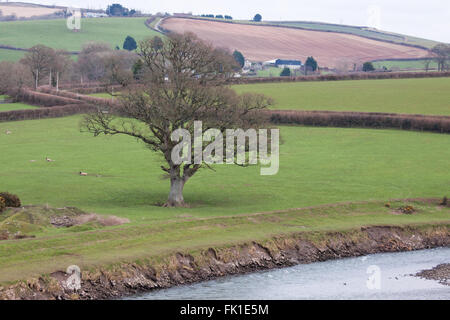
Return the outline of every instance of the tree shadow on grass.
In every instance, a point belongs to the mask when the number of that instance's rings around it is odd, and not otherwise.
[[[101,198],[98,197],[94,199],[90,198],[82,199],[81,200],[85,206],[100,207],[110,208],[111,207],[123,208],[130,207],[161,207],[165,204],[168,197],[169,189],[165,190],[161,189],[157,190],[133,189],[128,189],[119,191],[115,190],[106,190],[107,197]],[[186,190],[183,195],[187,206],[183,209],[209,208],[233,208],[251,206],[261,201],[261,197],[253,198],[243,195],[227,195],[214,190],[192,191]]]

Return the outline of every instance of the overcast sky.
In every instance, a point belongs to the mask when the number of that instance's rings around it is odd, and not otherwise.
[[[28,2],[88,8],[104,8],[111,3],[120,3],[126,7],[138,9],[146,13],[167,12],[192,12],[196,14],[208,13],[219,14],[228,14],[237,19],[250,19],[257,13],[261,14],[265,20],[296,20],[317,21],[355,25],[374,26],[384,30],[446,42],[450,43],[450,0],[307,0],[179,0],[93,0],[29,0]]]

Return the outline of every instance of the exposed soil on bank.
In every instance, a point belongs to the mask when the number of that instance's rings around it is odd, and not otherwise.
[[[416,274],[415,275],[415,276],[431,280],[435,280],[442,284],[449,286],[450,286],[450,263],[445,263],[447,264],[441,264],[431,269],[427,270],[423,270]]]
[[[313,262],[385,252],[394,252],[424,249],[450,245],[450,229],[447,223],[434,225],[399,227],[382,226],[364,227],[343,232],[306,232],[288,236],[275,238],[259,243],[254,242],[223,248],[207,248],[191,254],[178,253],[152,262],[130,263],[82,271],[81,289],[74,291],[67,287],[68,276],[65,271],[58,271],[48,275],[0,288],[0,299],[105,299],[121,297],[147,291],[213,279],[221,276],[247,273],[267,269],[284,267]]]

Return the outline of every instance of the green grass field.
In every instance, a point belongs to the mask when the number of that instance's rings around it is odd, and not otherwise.
[[[283,69],[275,67],[271,67],[263,70],[258,70],[257,73],[257,77],[279,77],[282,70]]]
[[[32,106],[27,104],[21,103],[7,103],[5,104],[0,104],[0,112],[7,111],[19,110],[32,109],[37,108],[36,106]]]
[[[239,93],[246,92],[255,92],[265,94],[275,99],[275,109],[312,110],[322,110],[345,111],[401,113],[410,114],[450,115],[450,78],[424,78],[422,79],[396,79],[317,82],[305,82],[254,84],[233,86]]]
[[[196,255],[209,248],[221,249],[244,243],[256,242],[269,244],[274,236],[286,238],[292,235],[301,232],[312,241],[321,241],[325,232],[351,232],[363,226],[378,225],[418,225],[423,227],[428,224],[448,226],[450,209],[420,201],[390,201],[391,209],[385,207],[383,202],[373,202],[357,203],[300,209],[283,212],[274,212],[226,217],[211,217],[207,219],[192,218],[186,215],[166,220],[161,223],[147,223],[143,221],[137,221],[121,226],[81,231],[75,227],[58,229],[44,235],[38,235],[35,239],[0,241],[0,269],[0,284],[6,284],[21,279],[40,276],[58,270],[66,270],[67,266],[75,264],[86,270],[109,270],[112,266],[125,262],[134,262],[141,265],[146,263],[156,267],[161,263],[167,266],[171,262],[166,258],[178,252]],[[417,210],[413,215],[397,215],[394,210],[406,205],[411,205]]]
[[[53,206],[76,206],[89,211],[122,215],[131,218],[138,216],[148,220],[161,219],[187,212],[195,216],[221,215],[276,210],[344,201],[414,197],[421,196],[442,196],[448,191],[450,174],[448,167],[450,156],[450,141],[446,135],[402,131],[324,128],[283,127],[281,132],[285,142],[281,147],[280,171],[276,176],[260,177],[258,167],[243,168],[232,166],[217,166],[217,172],[206,170],[200,172],[186,184],[185,197],[192,209],[164,209],[153,204],[165,202],[170,182],[161,179],[160,158],[133,139],[126,137],[94,137],[78,131],[79,116],[69,118],[0,123],[0,133],[9,128],[14,134],[0,138],[0,148],[10,150],[2,155],[1,188],[20,195],[27,204],[49,204]],[[80,177],[78,171],[88,172],[90,176]],[[51,163],[44,161],[47,156],[57,161]]]
[[[392,224],[448,221],[448,212],[424,207],[420,214],[409,216],[394,215],[382,205],[391,198],[438,197],[450,194],[450,141],[446,135],[390,130],[282,127],[281,132],[284,141],[280,151],[280,172],[274,176],[260,176],[258,167],[215,166],[216,172],[202,170],[187,183],[184,194],[190,208],[165,208],[155,205],[166,200],[170,182],[161,178],[161,158],[130,137],[95,137],[79,131],[80,115],[66,118],[0,123],[0,133],[7,129],[13,131],[11,135],[0,135],[0,150],[9,150],[2,157],[0,189],[19,194],[24,204],[38,204],[56,207],[75,206],[85,211],[120,216],[131,220],[130,224],[98,230],[58,229],[37,235],[36,239],[0,241],[0,282],[53,271],[71,264],[90,266],[159,255],[181,250],[195,250],[209,246],[221,246],[243,241],[256,240],[291,232],[322,230],[339,230],[367,224]],[[251,214],[327,204],[375,200],[375,202],[309,210],[295,210],[287,214],[273,213],[254,218]],[[46,155],[56,161],[49,163],[45,161]],[[79,171],[88,172],[86,177],[78,175]]]
[[[395,71],[398,70],[409,70],[407,69],[416,70],[424,70],[425,68],[425,60],[413,60],[403,61],[390,60],[386,61],[381,61],[373,62],[374,67],[377,69],[381,69],[385,67],[389,70]],[[430,69],[437,69],[437,64],[435,61],[431,61],[430,65],[429,66]]]
[[[80,32],[73,32],[67,28],[65,19],[26,21],[0,22],[0,44],[13,46],[23,48],[28,48],[38,44],[43,44],[53,48],[63,49],[70,51],[79,51],[84,43],[91,41],[101,41],[109,43],[113,47],[118,46],[121,48],[127,35],[134,37],[137,41],[158,34],[146,27],[144,23],[145,18],[92,18],[88,19],[82,19]]]
[[[89,96],[97,97],[101,98],[105,98],[112,99],[113,97],[112,98],[111,94],[104,92],[106,93],[99,93],[89,94]],[[115,94],[117,94],[116,92]]]
[[[21,59],[24,55],[26,53],[22,51],[10,50],[4,49],[0,49],[0,62],[3,61],[17,61]]]

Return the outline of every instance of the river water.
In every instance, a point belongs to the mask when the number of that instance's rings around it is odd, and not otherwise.
[[[410,275],[425,269],[430,269],[441,263],[450,263],[450,248],[438,248],[434,249],[397,253],[384,253],[355,258],[350,258],[321,262],[243,275],[229,276],[215,280],[154,291],[140,295],[126,298],[131,299],[156,300],[161,299],[203,300],[207,299],[240,300],[251,300],[280,299],[284,300],[299,299],[450,299],[450,286],[441,285],[436,281],[418,278]]]

